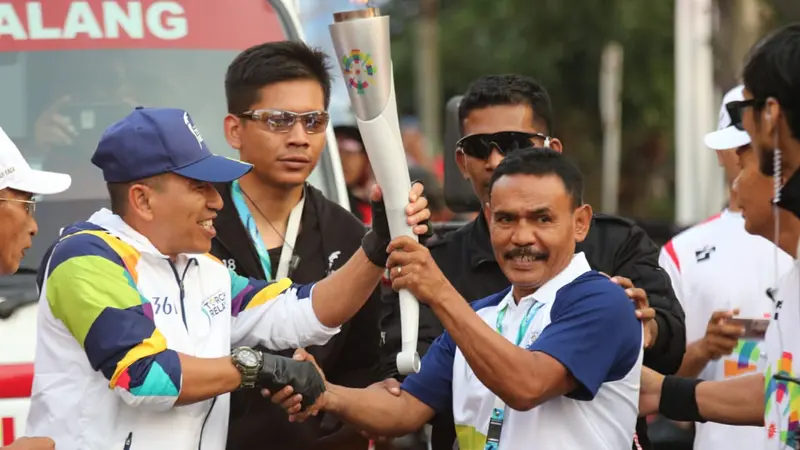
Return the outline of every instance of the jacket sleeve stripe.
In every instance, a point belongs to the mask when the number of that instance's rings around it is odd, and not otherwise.
[[[229,269],[229,274],[231,278],[231,286],[232,290],[231,295],[232,300],[231,303],[231,313],[233,317],[237,317],[243,306],[243,300],[248,294],[254,290],[254,286],[251,284],[249,279],[238,275],[234,271]]]
[[[293,285],[292,281],[287,277],[262,287],[261,289],[254,289],[249,299],[245,298],[242,303],[243,310],[246,310],[257,307],[264,304],[269,301],[273,300],[283,293]]]
[[[50,264],[50,270],[45,289],[49,306],[55,318],[60,320],[83,348],[93,369],[101,372],[110,382],[108,386],[118,392],[121,388],[130,392],[121,398],[140,403],[144,399],[130,400],[137,392],[149,396],[174,396],[180,391],[181,371],[177,353],[167,349],[165,338],[156,328],[152,318],[152,307],[136,288],[134,276],[126,268],[125,257],[121,256],[108,245],[108,241],[99,236],[87,233],[63,240],[55,247]],[[154,402],[159,405],[169,403],[163,398]]]
[[[137,376],[132,377],[129,370],[136,362],[143,362],[150,357],[167,350],[166,340],[159,330],[154,328],[151,336],[129,350],[116,365],[110,380],[110,388],[120,386],[119,379],[125,372],[127,381],[122,383],[122,387],[129,388],[142,386],[148,377],[147,370]],[[137,369],[141,369],[142,364],[138,364]],[[137,371],[134,371],[135,376]]]
[[[87,246],[84,248],[74,245],[68,247],[73,250],[83,251],[96,256],[102,256],[119,264],[127,270],[135,285],[138,281],[138,273],[136,269],[140,254],[135,248],[112,236],[106,232],[90,230],[91,231],[82,231],[62,238],[61,240],[83,236],[77,239],[83,242],[100,240],[107,245],[104,246],[95,241],[97,245]],[[76,256],[78,255],[63,255],[66,257]],[[89,237],[93,235],[96,239]],[[56,266],[51,266],[51,270]]]
[[[63,322],[82,346],[86,349],[84,341],[91,328],[102,313],[108,308],[123,310],[133,307],[139,307],[140,313],[144,315],[142,305],[144,300],[141,295],[132,285],[123,268],[113,262],[98,256],[78,256],[70,259],[60,264],[49,276],[46,284],[47,298],[54,316]],[[109,332],[119,332],[112,327]]]
[[[674,248],[673,242],[671,239],[664,247],[664,249],[667,253],[674,264],[678,272],[680,272],[680,263],[676,252]]]
[[[122,368],[115,381],[111,380],[110,387],[126,390],[135,396],[179,396],[181,382],[180,361],[176,352],[167,350],[136,360],[129,366]]]

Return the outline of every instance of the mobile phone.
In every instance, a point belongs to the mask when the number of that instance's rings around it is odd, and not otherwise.
[[[761,318],[745,318],[735,317],[728,320],[729,323],[735,324],[744,327],[744,334],[741,338],[748,339],[757,339],[759,340],[764,339],[770,320]]]

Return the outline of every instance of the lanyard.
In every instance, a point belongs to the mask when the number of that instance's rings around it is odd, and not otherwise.
[[[238,180],[232,182],[232,199],[242,222],[248,232],[255,247],[261,264],[265,274],[266,281],[271,281],[272,275],[272,262],[270,258],[268,250],[264,245],[262,238],[250,211],[245,202]],[[280,279],[287,276],[294,246],[299,232],[299,226],[305,199],[305,192],[300,201],[291,211],[287,227],[287,231],[282,248],[276,278]]]
[[[494,407],[489,421],[489,425],[487,433],[487,439],[484,450],[497,450],[499,447],[501,432],[504,420],[505,409],[506,405],[498,396],[495,396]],[[515,345],[519,346],[527,333],[532,322],[538,312],[545,304],[534,300],[534,302],[528,309],[519,327],[516,339]],[[496,329],[499,334],[503,335],[503,321],[505,317],[508,305],[506,304],[498,311],[496,323]]]

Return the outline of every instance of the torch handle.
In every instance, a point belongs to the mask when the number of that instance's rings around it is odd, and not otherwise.
[[[421,367],[421,362],[417,350],[419,326],[419,304],[416,298],[407,290],[401,290],[399,293],[399,301],[401,316],[401,331],[402,343],[401,352],[397,354],[396,361],[397,367],[399,372],[404,375],[411,373],[417,373]]]

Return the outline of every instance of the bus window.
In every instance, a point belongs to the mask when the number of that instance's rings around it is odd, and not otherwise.
[[[0,97],[0,125],[18,146],[31,164],[43,169],[67,172],[73,176],[73,186],[63,194],[45,197],[37,210],[40,232],[23,264],[28,267],[36,267],[44,251],[62,226],[86,218],[106,202],[107,195],[101,172],[89,162],[98,141],[106,127],[130,113],[135,106],[174,107],[188,110],[212,152],[233,157],[239,156],[227,145],[222,128],[223,118],[227,111],[224,90],[224,76],[228,65],[239,52],[254,44],[287,39],[289,26],[268,0],[207,1],[191,0],[143,0],[139,1],[63,0],[49,2],[13,0],[0,2]],[[316,172],[311,181],[326,192],[326,174]]]

